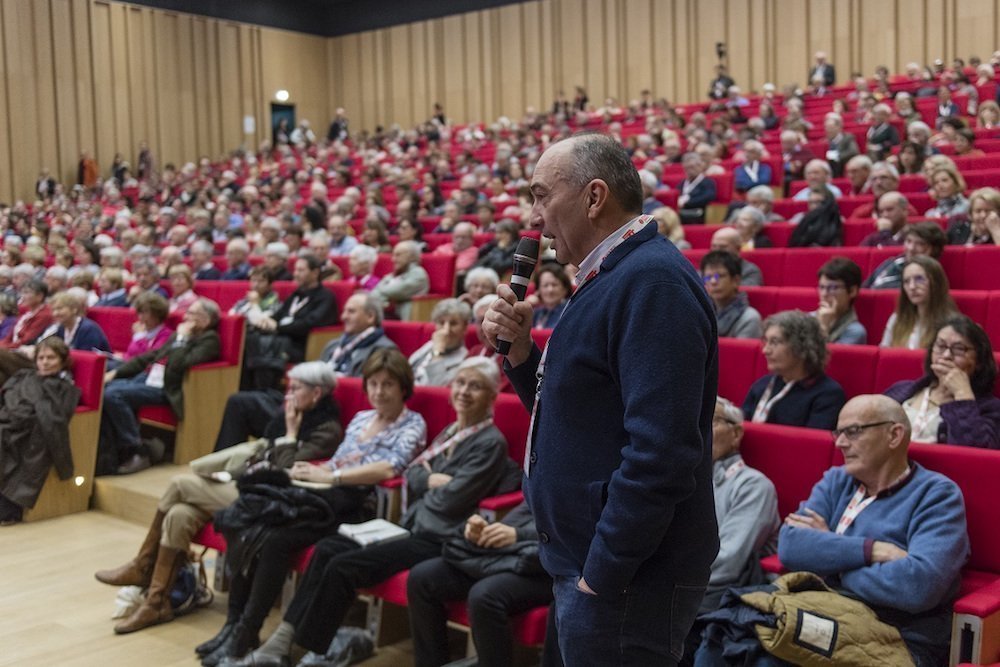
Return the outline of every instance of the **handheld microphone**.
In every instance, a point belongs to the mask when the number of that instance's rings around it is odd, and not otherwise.
[[[519,301],[524,301],[530,277],[537,264],[539,249],[539,240],[525,236],[519,242],[513,258],[513,270],[510,280],[510,286]],[[498,339],[497,353],[502,356],[506,356],[510,352],[511,340]]]

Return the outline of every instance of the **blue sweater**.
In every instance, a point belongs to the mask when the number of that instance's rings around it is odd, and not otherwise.
[[[779,556],[784,566],[791,570],[806,570],[832,579],[831,584],[868,604],[883,621],[899,628],[908,647],[939,652],[947,648],[950,635],[950,604],[957,595],[961,569],[970,554],[962,492],[953,481],[914,462],[912,475],[900,485],[884,492],[859,514],[842,536],[832,532],[858,487],[858,482],[840,467],[829,469],[813,489],[804,505],[824,518],[831,532],[783,526],[779,535]],[[869,563],[872,541],[890,542],[908,552],[908,557],[889,563]]]
[[[714,312],[696,272],[683,255],[650,224],[615,249],[603,262],[600,274],[576,291],[551,335],[542,386],[530,473],[523,486],[539,532],[541,559],[548,573],[560,576],[582,576],[598,594],[617,595],[632,585],[667,591],[674,584],[704,587],[719,546],[711,477],[711,426],[717,387],[717,338]],[[536,346],[530,359],[507,373],[522,400],[529,409],[534,402],[539,351]]]

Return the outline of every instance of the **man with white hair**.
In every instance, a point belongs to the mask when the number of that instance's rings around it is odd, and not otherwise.
[[[872,202],[860,205],[851,212],[850,218],[857,219],[870,217],[875,218],[879,217],[877,207],[879,199],[888,192],[895,192],[899,190],[900,176],[896,167],[886,161],[875,163],[871,168],[868,191],[875,197]],[[914,218],[920,214],[911,204],[907,203],[907,215]]]
[[[828,144],[825,156],[835,178],[843,175],[846,163],[860,153],[854,134],[844,132],[844,125],[842,117],[836,113],[827,113],[824,120],[824,131]]]
[[[817,51],[815,54],[815,64],[810,70],[808,80],[813,81],[818,75],[822,77],[824,84],[828,87],[834,85],[836,78],[835,66],[827,61],[827,53],[823,51]]]
[[[848,179],[850,186],[850,190],[847,194],[851,196],[866,194],[870,191],[870,185],[869,180],[873,164],[870,158],[866,155],[856,155],[846,162],[844,174]]]
[[[642,206],[643,214],[650,214],[655,210],[663,205],[655,196],[657,181],[656,175],[644,168],[638,172],[643,193],[643,202]]]
[[[272,277],[272,282],[277,281],[287,281],[292,279],[292,275],[288,271],[287,265],[290,254],[290,250],[287,244],[282,242],[273,242],[266,245],[264,264],[270,272]]]
[[[382,326],[383,313],[381,304],[378,298],[368,293],[355,293],[344,304],[340,318],[345,331],[342,336],[326,345],[320,354],[320,359],[330,364],[337,377],[360,377],[365,363],[374,351],[381,348],[395,348],[396,344],[386,336]]]
[[[734,170],[734,189],[741,193],[746,192],[759,185],[769,186],[772,178],[772,170],[770,164],[761,162],[765,149],[764,145],[759,141],[750,139],[744,142],[742,147],[745,158],[744,162]]]
[[[429,290],[429,276],[420,264],[420,249],[415,241],[402,241],[397,243],[392,252],[393,272],[383,277],[371,293],[381,300],[384,308],[391,309],[400,320],[408,320],[410,316],[412,297],[427,294]]]
[[[810,192],[821,192],[825,190],[831,193],[835,199],[842,197],[842,191],[830,182],[832,175],[832,171],[829,165],[825,161],[818,159],[814,159],[807,164],[804,173],[807,187],[795,194],[793,198],[796,201],[807,201]]]
[[[251,264],[247,261],[250,251],[249,245],[245,239],[241,238],[234,238],[227,243],[225,253],[227,267],[220,277],[221,280],[248,280],[251,268]]]
[[[773,211],[774,192],[770,186],[761,185],[751,188],[746,194],[746,205],[754,207],[763,213],[765,223],[785,221],[783,217]]]
[[[438,255],[454,255],[456,259],[456,273],[461,274],[471,268],[478,258],[478,250],[474,244],[475,226],[467,221],[463,221],[456,224],[452,232],[452,243],[439,245],[432,253]]]
[[[921,147],[925,158],[939,153],[939,150],[930,143],[932,131],[929,125],[922,121],[915,121],[908,124],[906,128],[908,141],[909,141]]]
[[[215,266],[212,260],[214,248],[213,244],[205,240],[201,239],[193,243],[191,247],[191,257],[195,280],[219,280],[221,276],[220,272]]]

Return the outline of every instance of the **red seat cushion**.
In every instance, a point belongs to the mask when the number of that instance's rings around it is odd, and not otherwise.
[[[744,423],[745,435],[740,449],[748,465],[763,473],[774,482],[777,490],[780,516],[785,516],[798,508],[800,503],[807,499],[813,487],[832,465],[834,445],[829,432],[822,430],[764,424]]]
[[[140,419],[152,421],[163,424],[176,426],[177,422],[176,416],[168,405],[152,405],[140,408],[138,415]]]
[[[390,577],[386,580],[366,590],[370,594],[397,605],[402,606],[407,606],[407,583],[409,570],[405,570]]]

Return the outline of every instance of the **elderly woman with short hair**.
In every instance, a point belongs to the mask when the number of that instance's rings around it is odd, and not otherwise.
[[[468,327],[472,319],[471,307],[458,299],[450,298],[437,303],[432,313],[432,319],[436,328],[430,340],[411,355],[409,361],[414,370],[416,385],[444,386],[449,384],[468,353],[465,344],[465,338]]]
[[[948,228],[946,234],[949,245],[1000,245],[1000,191],[992,187],[984,187],[971,192],[969,199],[969,210],[967,214],[954,215],[949,221]]]
[[[818,323],[814,317],[800,311],[784,311],[768,317],[763,326],[762,351],[767,363],[768,374],[754,382],[747,394],[742,407],[746,420],[759,423],[769,423],[825,429],[835,428],[840,409],[846,401],[845,392],[836,381],[826,375],[824,370],[828,357],[825,339]]]
[[[751,250],[761,248],[769,248],[774,245],[771,241],[762,231],[765,221],[765,215],[758,209],[751,206],[745,206],[736,212],[735,227],[740,234],[741,250]]]
[[[378,256],[377,250],[371,246],[360,244],[351,249],[348,256],[350,276],[348,280],[354,285],[355,289],[370,292],[379,284],[380,280],[374,273],[375,266]]]
[[[474,267],[465,275],[464,286],[465,291],[458,298],[472,307],[479,299],[488,294],[495,293],[500,281],[498,273],[493,269],[486,267]]]

